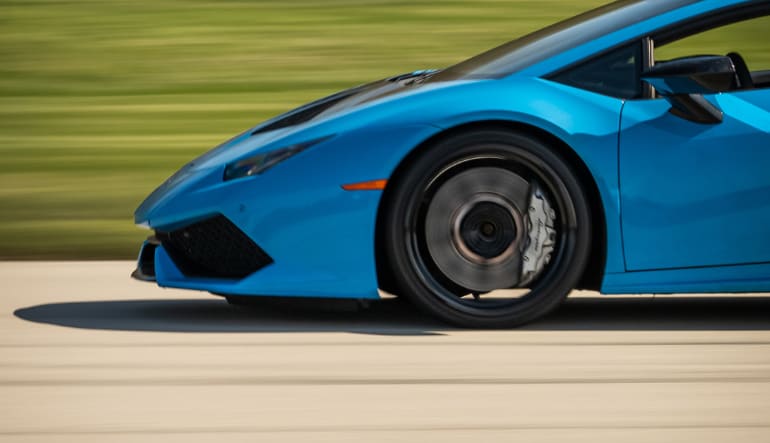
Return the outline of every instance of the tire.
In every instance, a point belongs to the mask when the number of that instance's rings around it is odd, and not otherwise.
[[[547,144],[532,136],[499,129],[489,129],[463,133],[440,141],[424,150],[396,173],[384,198],[384,258],[401,293],[426,312],[457,326],[476,328],[509,328],[529,322],[555,309],[580,280],[589,258],[591,235],[590,211],[585,195],[575,174],[567,163]]]

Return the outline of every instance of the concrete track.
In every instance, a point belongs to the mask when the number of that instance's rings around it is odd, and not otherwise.
[[[151,441],[219,442],[223,441],[308,442],[433,441],[618,442],[682,441],[705,442],[770,442],[770,299],[745,296],[609,298],[590,293],[576,294],[556,313],[534,325],[511,331],[468,331],[452,329],[415,313],[409,305],[391,298],[359,311],[353,304],[306,306],[295,303],[239,308],[207,294],[166,290],[130,280],[131,262],[56,263],[5,263],[0,263],[2,287],[0,326],[0,441],[146,442]]]

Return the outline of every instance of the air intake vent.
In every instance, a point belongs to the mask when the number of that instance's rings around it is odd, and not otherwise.
[[[253,241],[224,216],[219,215],[170,232],[156,232],[157,237],[171,258],[183,274],[193,277],[203,277],[237,279],[245,277],[271,263],[272,259]]]
[[[252,135],[284,128],[301,124],[309,121],[343,100],[356,93],[358,89],[354,89],[335,94],[331,96],[318,100],[289,113],[288,115],[276,121],[254,131]]]

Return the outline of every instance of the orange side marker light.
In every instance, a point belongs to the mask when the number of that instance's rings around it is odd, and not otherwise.
[[[383,190],[387,183],[387,179],[380,179],[376,180],[373,180],[362,182],[342,185],[342,188],[347,191],[373,190]]]

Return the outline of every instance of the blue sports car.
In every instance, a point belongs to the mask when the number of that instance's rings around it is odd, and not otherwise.
[[[573,288],[586,288],[608,293],[657,293],[770,291],[770,70],[752,70],[736,47],[728,54],[710,54],[706,46],[688,56],[663,59],[666,47],[722,27],[765,20],[770,16],[770,1],[720,0],[623,0],[601,7],[513,41],[445,69],[415,71],[333,94],[251,128],[183,166],[136,209],[135,223],[155,230],[142,247],[134,277],[168,287],[204,290],[236,300],[258,295],[378,299],[378,288],[406,298],[425,311],[452,324],[469,327],[511,327],[535,319],[554,309]],[[764,34],[745,44],[770,52],[770,39]]]

